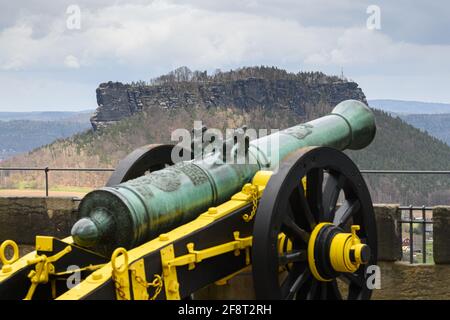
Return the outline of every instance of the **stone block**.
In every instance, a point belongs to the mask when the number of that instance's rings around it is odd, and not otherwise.
[[[378,248],[378,260],[383,261],[393,261],[400,260],[402,255],[401,226],[399,222],[401,215],[398,209],[399,205],[387,204],[374,204],[375,217],[377,226]]]
[[[76,211],[78,206],[78,202],[69,197],[64,198],[40,197],[2,197],[0,200],[0,242],[9,239],[13,240],[20,244],[29,245],[35,244],[35,235],[45,235],[63,238],[70,235],[70,230],[76,219]]]
[[[434,262],[437,264],[450,264],[450,206],[437,206],[433,208],[433,250]]]

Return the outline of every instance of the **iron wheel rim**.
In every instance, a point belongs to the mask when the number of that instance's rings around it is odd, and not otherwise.
[[[343,153],[335,149],[326,147],[311,147],[302,149],[285,159],[277,172],[271,178],[260,201],[254,224],[252,257],[254,285],[257,299],[343,299],[342,295],[337,283],[337,277],[348,286],[348,299],[369,299],[372,291],[366,285],[366,266],[376,264],[377,258],[376,225],[369,191],[356,165]],[[350,217],[354,224],[358,224],[362,227],[358,233],[371,250],[371,256],[367,265],[363,265],[353,274],[340,274],[330,282],[320,282],[312,276],[306,259],[309,236],[314,226],[321,222],[332,222],[347,231]],[[276,246],[279,232],[284,232],[291,239],[293,246],[292,252],[297,253],[297,260],[291,259],[291,267],[284,282],[280,284],[279,273],[280,257]],[[339,194],[338,189],[343,191],[346,200],[336,209]],[[300,178],[307,176],[307,191],[305,197]],[[325,172],[329,175],[325,185],[323,177]],[[295,209],[290,208],[296,203]]]
[[[151,144],[136,149],[119,162],[115,170],[105,185],[107,187],[111,187],[119,184],[142,176],[149,172],[157,171],[166,167],[174,164],[171,156],[174,148],[178,149],[179,154],[186,152],[191,153],[191,152],[176,145],[166,144]]]

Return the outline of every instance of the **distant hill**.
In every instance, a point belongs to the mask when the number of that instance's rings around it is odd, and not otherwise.
[[[0,112],[0,121],[22,120],[43,121],[57,121],[64,120],[69,121],[84,122],[88,121],[94,110],[84,110],[86,111],[74,112],[59,112],[47,111],[25,112]]]
[[[53,142],[58,139],[66,138],[90,128],[90,124],[89,119],[92,112],[85,111],[81,112],[0,112],[0,161],[18,154],[27,152],[39,147]]]
[[[445,142],[450,146],[450,113],[448,114],[415,114],[399,115],[400,118],[415,127],[427,132],[429,134]]]
[[[439,114],[450,113],[450,104],[440,103],[436,103],[413,101],[391,100],[385,100],[381,99],[379,100],[369,100],[368,102],[371,107],[379,109],[387,112],[399,114]]]
[[[67,139],[63,139],[7,161],[6,164],[17,166],[93,167],[113,167],[133,149],[149,143],[170,143],[170,133],[177,128],[191,129],[194,120],[201,120],[206,126],[220,129],[240,127],[245,124],[252,128],[284,128],[328,114],[336,104],[345,99],[358,99],[365,102],[365,96],[357,84],[344,82],[318,73],[296,75],[274,68],[245,68],[243,72],[225,73],[215,79],[199,80],[186,79],[179,81],[172,78],[163,83],[132,85],[115,84],[111,83],[104,85],[96,92],[102,96],[96,117],[97,131],[90,130]],[[448,170],[450,166],[450,147],[398,118],[374,109],[378,129],[374,142],[364,150],[347,152],[362,169],[387,169]],[[447,177],[437,176],[366,176],[374,201],[418,205],[448,204],[450,197],[450,182]],[[86,173],[74,174],[51,172],[50,184],[66,186],[101,187],[110,174]],[[14,188],[20,183],[34,188],[43,186],[42,173],[11,174],[3,179],[5,187]],[[193,98],[205,104],[191,105]],[[138,93],[130,101],[128,97],[130,92]],[[130,112],[130,104],[140,107]]]
[[[368,102],[371,107],[379,109],[389,113],[394,117],[398,116],[403,120],[413,126],[420,129],[450,145],[450,104],[438,103],[433,103],[413,101],[387,100],[369,100]]]
[[[450,147],[443,142],[414,127],[397,117],[392,117],[388,113],[374,109],[377,126],[377,134],[372,144],[363,150],[353,151],[346,151],[361,169],[396,170],[450,170]],[[448,204],[450,197],[450,183],[448,176],[438,175],[364,175],[370,187],[372,198],[375,202],[421,205],[427,205]]]

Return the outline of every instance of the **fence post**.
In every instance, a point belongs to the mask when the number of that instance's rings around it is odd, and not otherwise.
[[[45,173],[45,189],[46,197],[50,196],[49,195],[49,188],[48,177],[49,167],[45,167],[44,171]]]
[[[413,209],[411,204],[409,207],[409,220],[410,218],[409,226],[410,242],[409,240],[410,254],[410,263],[413,264],[414,262],[414,241],[413,222],[414,219],[413,214]]]
[[[426,253],[427,255],[426,246],[426,225],[427,227],[426,220],[426,216],[425,205],[423,205],[422,208],[422,216],[423,220],[422,229],[422,254],[423,262],[425,265],[426,261]]]

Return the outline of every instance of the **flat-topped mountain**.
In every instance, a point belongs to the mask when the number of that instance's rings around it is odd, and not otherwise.
[[[335,105],[346,99],[354,99],[366,102],[364,94],[356,83],[344,80],[337,77],[331,77],[319,72],[302,72],[294,74],[276,68],[262,67],[245,68],[227,72],[218,72],[210,76],[206,72],[190,71],[187,67],[182,67],[168,74],[152,80],[148,83],[141,82],[129,84],[124,84],[117,82],[102,83],[96,91],[97,95],[98,108],[91,120],[92,125],[95,130],[106,125],[119,121],[136,113],[155,107],[166,109],[184,108],[188,110],[194,108],[233,107],[244,110],[248,110],[256,108],[271,109],[288,109],[303,117],[311,116],[312,112],[309,106],[321,103],[328,105]]]

